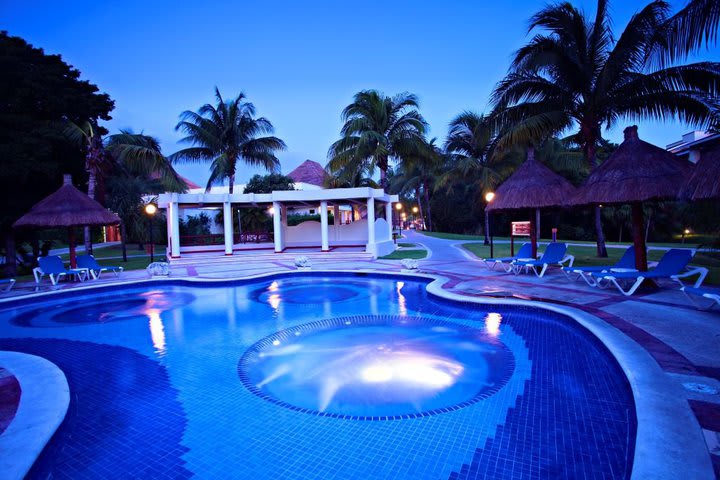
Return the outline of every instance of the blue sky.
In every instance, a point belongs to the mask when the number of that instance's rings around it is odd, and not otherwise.
[[[286,141],[288,150],[279,154],[284,174],[309,157],[325,165],[328,146],[339,137],[340,112],[358,90],[373,88],[392,94],[406,90],[420,96],[422,113],[431,125],[431,136],[444,139],[449,121],[462,110],[488,111],[488,97],[494,85],[506,72],[512,53],[527,41],[527,19],[546,4],[545,0],[483,1],[377,1],[349,2],[223,1],[183,2],[160,0],[111,2],[79,0],[75,2],[0,0],[0,27],[51,53],[58,53],[114,99],[117,105],[107,126],[112,131],[127,127],[159,137],[166,155],[178,150],[180,134],[173,129],[181,112],[212,101],[216,84],[227,98],[244,91],[260,113],[274,123],[277,135]],[[640,137],[661,146],[676,140],[690,128],[682,124],[641,122]],[[611,1],[614,23],[617,33],[645,1]],[[209,175],[205,165],[179,165],[178,171],[202,185]],[[595,1],[577,0],[573,3],[593,13]],[[609,140],[620,141],[622,128],[606,133]],[[237,177],[244,180],[255,172],[243,166]],[[718,59],[717,50],[698,57]],[[678,8],[684,1],[672,2]]]

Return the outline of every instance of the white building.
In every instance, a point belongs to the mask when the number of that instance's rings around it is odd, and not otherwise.
[[[291,249],[315,249],[325,252],[338,249],[362,249],[375,257],[387,255],[395,250],[392,234],[393,203],[398,201],[397,195],[388,195],[382,189],[353,188],[275,191],[267,194],[219,193],[167,193],[159,195],[158,206],[167,210],[168,254],[169,259],[200,253],[215,253],[228,256],[252,250],[273,250],[279,253]],[[224,221],[221,238],[200,244],[184,242],[179,231],[179,220],[186,210],[222,209]],[[273,218],[273,231],[265,234],[233,232],[232,208],[253,208],[266,207]],[[287,226],[287,212],[293,209],[318,210],[321,221],[307,221],[295,226]],[[341,209],[350,210],[353,206],[366,212],[365,218],[355,218],[353,222],[328,224],[328,213],[331,208],[336,218],[340,218]]]

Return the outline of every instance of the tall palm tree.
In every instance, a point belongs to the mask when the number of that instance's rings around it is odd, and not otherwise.
[[[398,167],[390,182],[390,191],[398,193],[412,193],[417,201],[420,214],[424,224],[428,230],[433,231],[432,210],[430,201],[436,178],[441,175],[445,166],[445,158],[440,148],[435,143],[437,139],[433,138],[429,141],[423,143],[417,152],[404,158]]]
[[[341,138],[330,147],[328,154],[329,161],[327,167],[330,172],[350,168],[358,171],[365,170],[368,176],[372,176],[377,168],[380,172],[380,181],[382,188],[386,187],[386,175],[391,160],[399,160],[406,156],[414,153],[423,140],[427,125],[422,115],[418,112],[419,104],[417,97],[413,94],[403,93],[390,97],[375,90],[367,90],[356,93],[353,102],[344,109],[341,117],[344,123],[341,132]]]
[[[618,38],[613,35],[607,0],[598,0],[596,16],[591,18],[569,3],[550,4],[531,18],[529,31],[539,31],[528,44],[517,51],[507,77],[498,84],[492,96],[496,119],[508,132],[501,142],[512,143],[547,137],[570,129],[575,129],[574,141],[581,146],[589,166],[594,169],[598,164],[596,153],[602,137],[602,127],[610,128],[622,119],[660,119],[675,118],[701,127],[710,125],[718,120],[718,94],[720,90],[720,63],[702,62],[683,65],[679,64],[700,47],[715,42],[720,14],[720,3],[715,0],[694,0],[672,17],[669,5],[663,0],[652,1],[633,16]],[[599,208],[595,209],[598,256],[607,256]]]
[[[105,154],[103,140],[101,132],[94,120],[89,120],[83,122],[79,125],[71,121],[63,122],[62,131],[69,140],[85,150],[85,169],[88,175],[88,191],[87,193],[90,198],[95,199],[98,179],[102,174],[102,170],[107,170],[108,166],[108,160]],[[92,243],[90,233],[90,227],[86,226],[84,229],[84,244],[86,253],[92,253]]]
[[[254,105],[246,100],[244,93],[240,93],[234,100],[225,101],[216,87],[215,91],[216,105],[205,104],[196,112],[186,111],[181,114],[181,120],[176,126],[176,130],[182,130],[186,135],[181,141],[192,145],[171,155],[172,160],[195,162],[211,162],[211,172],[206,189],[210,189],[212,185],[227,179],[229,183],[229,191],[232,195],[238,161],[254,167],[261,167],[270,172],[278,171],[280,165],[275,153],[286,148],[285,143],[279,138],[269,135],[275,131],[270,121],[263,117],[255,118],[256,111]]]
[[[444,147],[447,157],[447,170],[437,179],[436,188],[444,188],[460,181],[468,188],[474,189],[477,201],[481,204],[484,194],[494,188],[509,172],[509,168],[514,164],[520,162],[521,155],[507,156],[515,151],[500,152],[496,149],[495,130],[491,121],[484,115],[468,111],[464,111],[451,121],[447,138]],[[489,243],[488,231],[489,227],[486,216],[485,229],[485,241]],[[508,161],[514,158],[513,162]]]

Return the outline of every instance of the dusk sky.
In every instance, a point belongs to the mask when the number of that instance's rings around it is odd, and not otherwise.
[[[112,120],[106,125],[112,133],[123,127],[159,137],[165,154],[176,152],[181,134],[173,129],[182,110],[197,110],[202,104],[214,101],[213,90],[216,84],[227,99],[244,90],[261,115],[270,119],[289,149],[279,154],[284,174],[308,158],[325,165],[328,146],[339,137],[340,113],[358,90],[375,88],[389,94],[408,91],[419,95],[422,113],[431,125],[430,135],[443,142],[449,121],[462,110],[487,111],[490,91],[507,70],[512,53],[527,41],[527,19],[547,3],[542,0],[521,0],[501,2],[463,1],[264,2],[260,1],[194,2],[158,1],[91,2],[25,1],[0,0],[0,28],[52,53],[57,53],[116,101]],[[681,124],[641,122],[640,137],[663,147],[692,128]],[[615,32],[619,33],[629,18],[645,1],[611,1]],[[178,165],[179,172],[203,186],[209,173],[207,165]],[[594,14],[595,1],[577,0],[573,3]],[[620,142],[622,126],[605,134],[608,139]],[[237,176],[242,182],[255,172],[243,166]],[[697,57],[718,59],[717,50]],[[685,3],[675,1],[676,9]]]

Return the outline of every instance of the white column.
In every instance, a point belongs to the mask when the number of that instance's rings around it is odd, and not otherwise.
[[[223,227],[224,237],[225,251],[225,255],[232,255],[233,253],[234,236],[233,233],[233,219],[232,215],[231,204],[228,200],[223,203]]]
[[[273,222],[274,236],[275,252],[280,253],[283,249],[282,234],[281,213],[282,215],[281,204],[278,202],[273,202]]]
[[[389,233],[388,235],[388,239],[392,239],[393,229],[393,225],[392,214],[393,216],[392,202],[388,202],[385,206],[385,218],[387,222],[388,226]]]
[[[368,245],[372,245],[371,249],[372,248],[374,252],[375,236],[375,211],[374,198],[368,198],[367,203],[367,211],[368,233]]]
[[[321,201],[320,207],[321,229],[321,251],[325,252],[329,250],[328,233],[328,208],[327,201]]]
[[[170,226],[171,248],[171,257],[176,258],[180,258],[180,245],[179,222],[179,205],[175,199],[169,204],[170,214]]]

